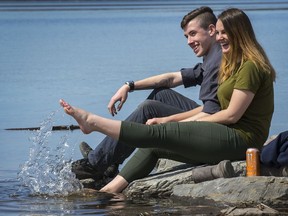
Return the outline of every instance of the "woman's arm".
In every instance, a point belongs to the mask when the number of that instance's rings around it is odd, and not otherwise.
[[[189,117],[182,120],[180,121],[182,122],[193,121],[197,121],[197,120],[211,115],[211,114],[203,112],[199,112],[199,113]]]
[[[220,123],[225,124],[227,125],[236,123],[243,115],[248,107],[251,103],[253,99],[255,94],[253,92],[246,90],[242,90],[234,89],[232,95],[228,108],[224,110],[222,110],[212,115],[201,118],[196,121],[204,121]]]
[[[202,113],[203,106],[200,106],[196,108],[188,111],[172,115],[166,117],[156,118],[148,119],[146,123],[148,125],[164,123],[171,122],[176,122],[181,121],[185,119],[192,118],[194,116],[196,116]]]

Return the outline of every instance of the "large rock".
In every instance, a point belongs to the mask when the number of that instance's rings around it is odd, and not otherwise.
[[[233,162],[232,164],[235,171],[235,177],[227,179],[222,178],[195,184],[193,181],[192,170],[197,168],[200,166],[188,167],[184,164],[167,160],[160,160],[154,173],[148,177],[134,181],[125,189],[124,194],[129,197],[172,197],[181,200],[189,201],[190,203],[212,205],[231,205],[238,208],[228,215],[237,215],[237,211],[241,216],[241,212],[244,214],[248,206],[253,207],[262,203],[276,207],[288,208],[288,177],[287,167],[279,169],[272,168],[261,166],[261,176],[255,177],[246,177],[246,161],[241,161]],[[254,212],[260,211],[255,207]],[[238,209],[242,206],[246,207],[243,209]]]
[[[123,193],[127,196],[138,197],[157,197],[170,196],[172,193],[174,185],[192,183],[191,170],[194,168],[183,168],[185,169],[174,170],[165,172],[161,172],[147,177],[142,179],[136,180],[129,184],[129,186],[125,189]]]
[[[153,174],[145,178],[133,181],[125,190],[123,193],[128,196],[137,197],[158,197],[169,196],[172,194],[173,188],[176,185],[191,183],[194,183],[192,174],[192,170],[195,169],[206,166],[206,165],[197,166],[193,166],[166,159],[161,159],[158,163]],[[246,164],[242,161],[232,163],[236,174],[236,176],[246,176]]]
[[[257,204],[263,203],[274,206],[280,207],[284,206],[288,204],[288,177],[270,177],[258,176],[256,177],[240,177],[225,179],[218,179],[211,181],[204,182],[197,184],[188,184],[176,185],[173,189],[173,196],[184,198],[185,200],[189,199],[191,202],[200,200],[204,203],[212,203],[211,202],[233,205],[239,205],[244,204],[250,206]]]

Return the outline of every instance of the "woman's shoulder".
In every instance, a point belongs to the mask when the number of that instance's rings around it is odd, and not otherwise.
[[[257,68],[256,64],[251,60],[247,60],[241,65],[244,67]]]
[[[251,60],[248,60],[244,62],[239,70],[241,70],[243,75],[253,77],[255,78],[258,77],[258,79],[267,79],[270,75],[269,73],[265,71],[260,68],[259,67],[256,63]]]
[[[242,63],[238,69],[238,73],[240,74],[244,74],[242,73],[247,74],[248,72],[250,73],[254,73],[256,72],[257,74],[258,70],[257,66],[253,61],[249,60],[246,60],[246,61]]]

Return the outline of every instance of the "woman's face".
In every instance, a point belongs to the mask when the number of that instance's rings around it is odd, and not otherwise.
[[[219,42],[221,46],[222,50],[222,53],[228,53],[228,52],[230,48],[230,42],[224,28],[222,21],[218,19],[216,25],[216,38],[217,42]]]

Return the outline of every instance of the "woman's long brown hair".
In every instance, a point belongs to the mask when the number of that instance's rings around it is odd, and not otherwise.
[[[219,82],[221,83],[231,76],[232,73],[240,67],[245,61],[250,60],[254,63],[259,70],[269,72],[275,81],[276,73],[267,56],[264,50],[257,40],[251,23],[248,17],[242,10],[236,8],[232,8],[224,11],[217,17],[223,23],[224,29],[228,37],[230,44],[230,49],[228,53],[222,55],[222,59],[220,67]]]

